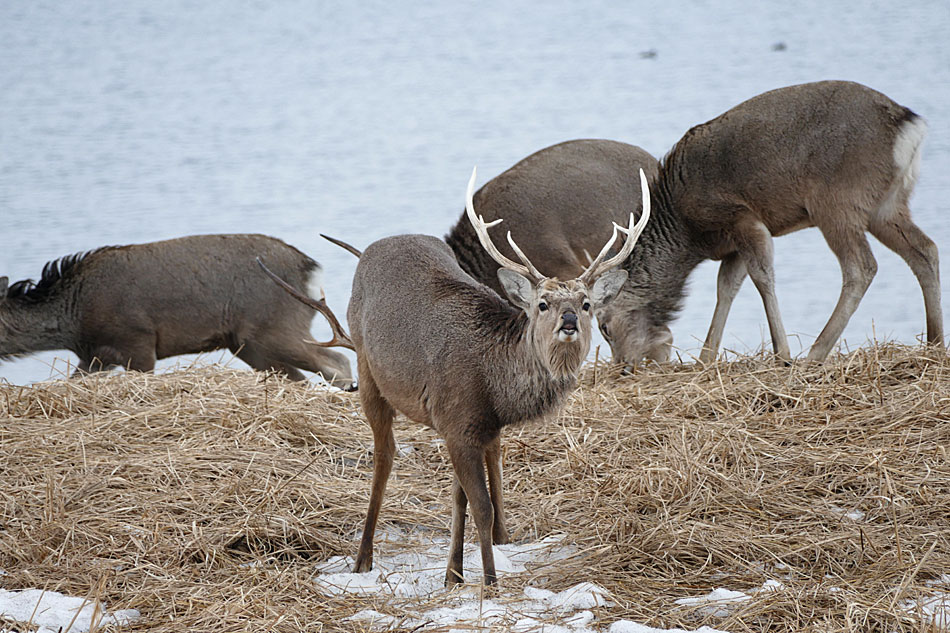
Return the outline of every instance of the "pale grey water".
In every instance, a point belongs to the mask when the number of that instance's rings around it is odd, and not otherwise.
[[[480,184],[541,147],[572,138],[603,137],[639,144],[659,157],[689,128],[752,96],[783,85],[830,78],[855,80],[872,86],[928,118],[930,128],[913,208],[916,220],[950,258],[950,226],[944,219],[950,181],[950,6],[943,0],[908,3],[758,2],[617,3],[613,2],[344,3],[290,1],[244,2],[44,1],[0,2],[0,273],[12,279],[37,278],[45,261],[105,244],[124,244],[209,232],[261,232],[284,238],[324,264],[328,299],[342,317],[356,259],[318,237],[322,231],[362,246],[390,233],[421,232],[443,236],[461,214],[465,186],[473,164],[479,166]],[[818,232],[810,230],[776,240],[778,294],[794,353],[808,346],[829,316],[840,288],[840,270]],[[873,336],[913,343],[924,328],[922,298],[912,274],[898,257],[874,242],[880,271],[844,335],[851,348]],[[684,310],[674,325],[675,343],[684,359],[695,353],[713,311],[716,264],[706,263],[694,273]],[[746,283],[731,313],[724,342],[729,349],[752,352],[768,339],[763,310],[751,283]],[[0,365],[0,378],[17,383],[47,378],[54,358],[76,360],[69,353],[46,353]]]

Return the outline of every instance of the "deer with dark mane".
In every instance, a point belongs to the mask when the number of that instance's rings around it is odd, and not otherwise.
[[[349,389],[353,384],[348,361],[342,353],[322,348],[309,334],[313,313],[259,276],[254,257],[260,255],[297,289],[320,298],[315,307],[329,314],[320,285],[321,266],[307,255],[275,238],[261,235],[199,235],[145,244],[102,248],[48,262],[38,283],[26,280],[9,285],[8,277],[0,277],[0,359],[47,350],[69,349],[79,357],[78,372],[92,372],[118,366],[141,371],[152,371],[158,358],[227,348],[255,369],[280,371],[296,381],[305,379],[299,368],[322,374],[333,385]]]

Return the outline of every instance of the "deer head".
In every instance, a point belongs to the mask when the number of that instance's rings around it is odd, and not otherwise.
[[[598,255],[577,278],[565,281],[547,277],[540,273],[514,241],[509,231],[507,235],[508,242],[522,263],[515,262],[503,255],[493,243],[488,233],[489,228],[503,221],[499,219],[487,224],[474,210],[473,195],[476,173],[473,169],[466,196],[466,211],[483,247],[500,266],[498,273],[500,283],[513,304],[521,308],[528,317],[530,334],[534,347],[553,375],[566,377],[576,373],[589,350],[591,338],[591,317],[617,295],[627,278],[626,270],[614,269],[630,255],[650,216],[650,199],[645,174],[641,168],[640,175],[643,194],[643,212],[639,221],[634,223],[634,213],[630,214],[628,227],[622,227],[615,223],[613,233]],[[619,252],[612,257],[605,259],[619,232],[625,234],[626,238]]]

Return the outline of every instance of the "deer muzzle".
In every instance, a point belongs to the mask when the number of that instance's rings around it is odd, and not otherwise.
[[[578,322],[576,313],[572,311],[566,311],[561,317],[561,325],[558,331],[558,340],[562,342],[571,342],[576,340],[578,331]]]

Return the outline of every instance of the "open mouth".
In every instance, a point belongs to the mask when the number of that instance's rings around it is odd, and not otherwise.
[[[576,327],[568,326],[563,326],[558,331],[558,340],[562,342],[567,342],[575,340],[577,337],[577,331]]]

